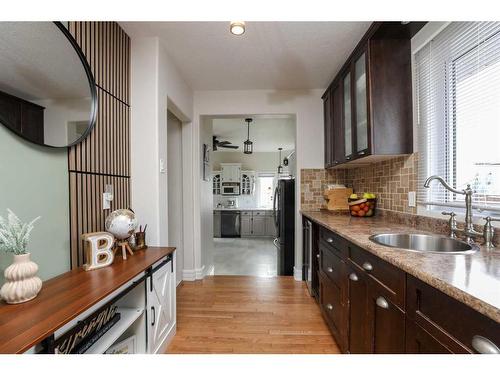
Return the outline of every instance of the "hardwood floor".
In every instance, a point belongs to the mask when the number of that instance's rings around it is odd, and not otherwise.
[[[211,276],[202,281],[185,282],[178,288],[177,303],[177,333],[167,350],[167,353],[339,353],[339,349],[322,318],[318,305],[309,295],[304,283],[295,281],[292,277],[263,278],[247,276]]]

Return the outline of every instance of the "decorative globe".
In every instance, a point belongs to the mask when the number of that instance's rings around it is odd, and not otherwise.
[[[137,226],[137,220],[134,213],[127,209],[119,209],[110,213],[106,219],[105,224],[106,231],[114,235],[115,238],[119,240],[124,240],[129,238],[134,233]]]

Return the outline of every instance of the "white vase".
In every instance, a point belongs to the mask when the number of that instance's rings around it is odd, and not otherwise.
[[[14,255],[14,260],[12,264],[6,268],[4,274],[6,282],[5,283],[0,290],[0,296],[7,304],[16,304],[25,302],[31,300],[37,296],[42,286],[42,282],[40,278],[36,276],[38,269],[38,265],[30,260],[30,253],[25,253],[27,254]]]

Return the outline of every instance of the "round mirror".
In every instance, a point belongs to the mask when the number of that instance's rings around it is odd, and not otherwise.
[[[81,142],[90,132],[95,123],[97,102],[95,83],[89,66],[81,50],[64,25],[58,22],[0,22],[0,123],[22,137],[34,143],[52,147],[67,147]]]

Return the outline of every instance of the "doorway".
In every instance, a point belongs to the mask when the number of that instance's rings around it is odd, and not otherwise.
[[[183,196],[182,183],[183,179],[182,170],[182,122],[171,112],[167,110],[167,180],[168,202],[168,233],[169,245],[176,247],[176,263],[177,285],[181,282],[183,273],[184,263],[183,230]]]
[[[212,138],[211,175],[211,184],[213,199],[213,262],[215,275],[228,275],[270,277],[281,275],[292,275],[294,261],[294,243],[287,244],[286,256],[292,265],[292,269],[285,272],[280,268],[280,264],[284,264],[285,244],[280,243],[280,233],[276,221],[278,202],[274,199],[281,180],[288,179],[292,185],[296,174],[295,159],[295,115],[222,115],[220,116],[205,116],[202,123],[211,131]],[[294,201],[287,209],[294,218]],[[287,195],[296,200],[293,192]],[[288,228],[294,235],[294,228]]]

